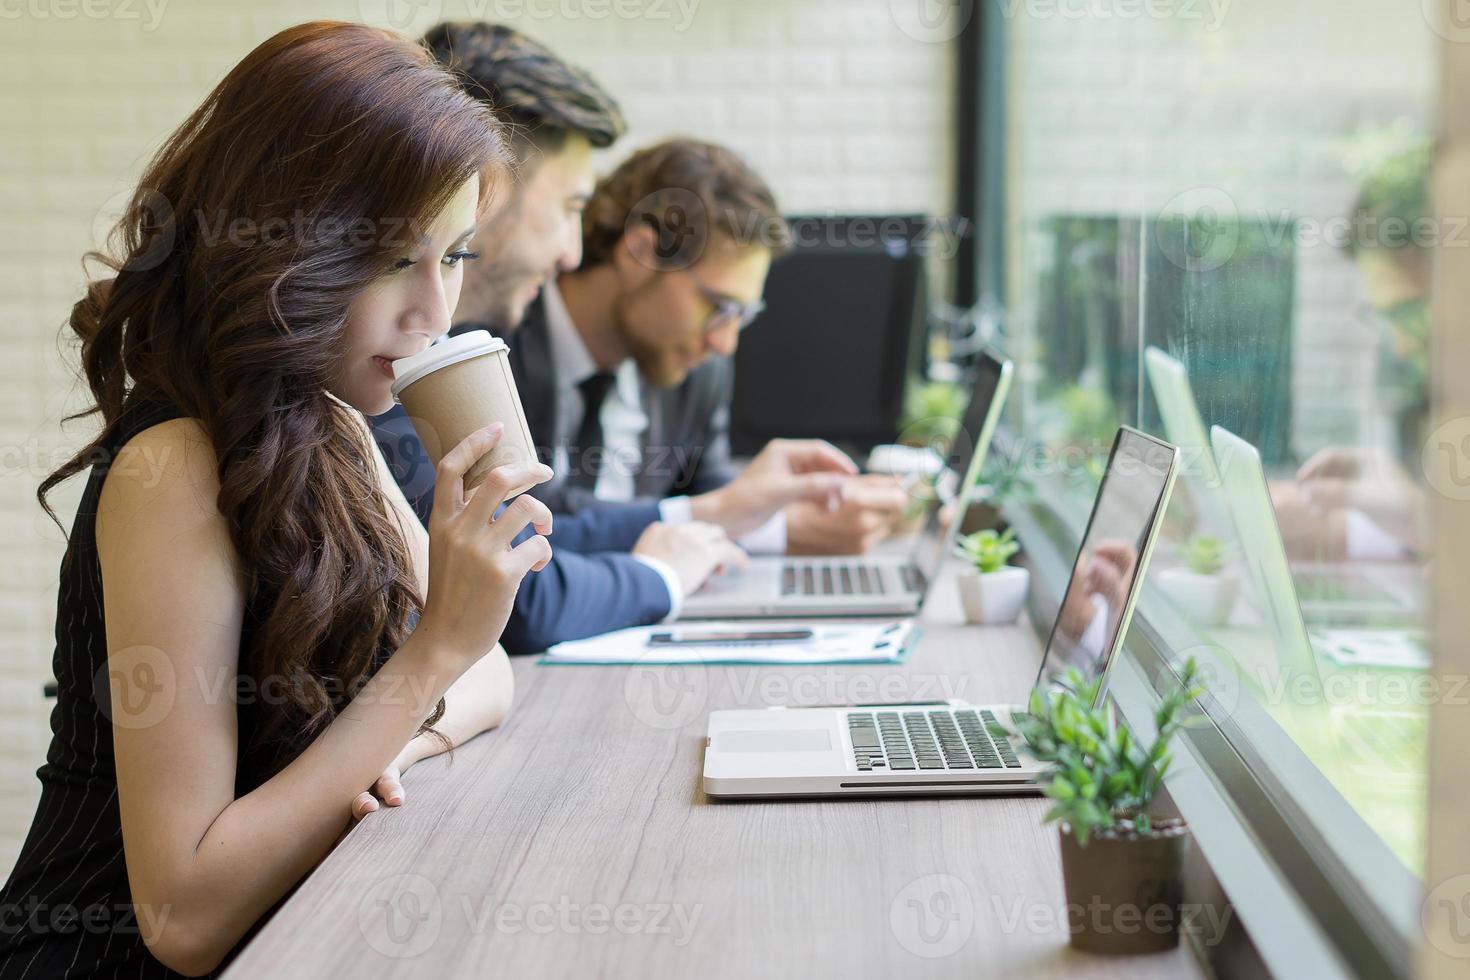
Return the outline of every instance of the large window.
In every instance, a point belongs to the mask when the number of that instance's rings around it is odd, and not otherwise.
[[[983,205],[995,247],[982,254],[986,299],[1001,312],[999,341],[1018,363],[1018,386],[1007,412],[1008,451],[1031,493],[1015,497],[1009,511],[1070,558],[1117,424],[1132,424],[1182,445],[1183,471],[1146,583],[1129,652],[1154,674],[1190,655],[1204,661],[1211,680],[1210,720],[1294,836],[1341,869],[1330,898],[1404,937],[1416,911],[1400,900],[1424,866],[1426,713],[1435,699],[1470,696],[1431,683],[1425,634],[1424,567],[1434,546],[1425,534],[1422,450],[1427,414],[1428,249],[1438,240],[1470,230],[1434,226],[1426,195],[1436,38],[1415,4],[1338,0],[1239,0],[1232,4],[1086,5],[1086,16],[1064,16],[1068,5],[997,5],[986,31],[1005,33],[1003,83],[988,85],[987,146],[1002,148],[1004,178]]]

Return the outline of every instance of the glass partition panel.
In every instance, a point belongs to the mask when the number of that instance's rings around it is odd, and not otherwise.
[[[1004,255],[996,287],[1004,315],[1004,344],[1018,364],[1010,435],[1035,506],[1049,510],[1063,547],[1073,549],[1117,424],[1133,424],[1183,447],[1181,475],[1138,612],[1174,657],[1199,656],[1213,677],[1209,710],[1242,758],[1270,775],[1298,828],[1337,849],[1365,883],[1383,866],[1418,875],[1423,864],[1425,714],[1429,702],[1450,694],[1428,684],[1422,581],[1433,550],[1423,533],[1421,454],[1426,414],[1427,247],[1460,229],[1436,229],[1425,196],[1436,42],[1417,5],[1344,0],[1238,0],[1229,4],[1113,6],[1006,5],[997,25],[1006,40],[1005,143]]]

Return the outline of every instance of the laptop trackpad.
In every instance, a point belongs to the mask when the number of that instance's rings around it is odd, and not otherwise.
[[[832,746],[830,732],[825,729],[797,729],[793,730],[739,730],[718,732],[713,739],[713,748],[720,752],[759,752],[764,753],[787,752],[816,752],[829,750]]]

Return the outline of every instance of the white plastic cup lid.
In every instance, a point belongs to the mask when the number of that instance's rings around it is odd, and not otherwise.
[[[396,399],[402,390],[432,372],[468,359],[486,354],[510,350],[504,340],[493,336],[486,330],[476,330],[443,339],[417,354],[393,361],[394,379],[391,386],[392,396]]]
[[[870,452],[865,468],[870,473],[892,475],[934,476],[944,467],[944,459],[931,447],[916,447],[898,444],[876,445]]]

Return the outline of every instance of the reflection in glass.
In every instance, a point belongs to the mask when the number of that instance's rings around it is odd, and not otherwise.
[[[1104,670],[1126,624],[1136,577],[1141,573],[1175,478],[1175,449],[1127,428],[1118,431],[1044,656],[1041,675],[1046,680],[1070,667],[1078,667],[1088,679]]]
[[[1007,153],[1002,270],[996,277],[1006,311],[1004,344],[1019,363],[1015,418],[1037,511],[1069,552],[1078,539],[1115,425],[1132,424],[1180,445],[1180,486],[1165,517],[1139,610],[1177,656],[1207,652],[1216,672],[1215,709],[1237,720],[1242,752],[1268,767],[1300,816],[1331,843],[1361,839],[1363,823],[1381,840],[1387,860],[1417,873],[1422,864],[1424,821],[1424,716],[1439,692],[1425,671],[1423,569],[1433,547],[1425,528],[1423,489],[1430,249],[1438,238],[1427,202],[1436,40],[1415,6],[1303,0],[1292,4],[1240,3],[1218,24],[1177,18],[1024,18],[1008,25],[1008,131],[996,135]],[[1127,535],[1100,532],[1079,557],[1079,576],[1064,601],[1066,654],[1083,657],[1126,559]],[[1274,519],[1235,526],[1231,460],[1213,456],[1208,428],[1218,425],[1243,438],[1264,467]],[[1288,564],[1263,574],[1262,556],[1280,550]]]

